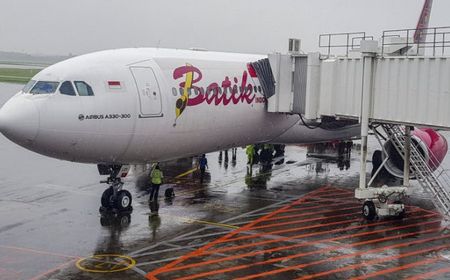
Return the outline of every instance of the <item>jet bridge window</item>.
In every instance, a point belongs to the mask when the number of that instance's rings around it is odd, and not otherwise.
[[[82,96],[94,96],[94,93],[90,85],[83,81],[76,81],[74,82],[77,89],[79,95]]]
[[[30,93],[33,94],[51,94],[55,92],[58,87],[59,83],[57,82],[42,81],[38,81],[31,90]]]
[[[36,82],[35,80],[31,80],[23,87],[22,92],[24,93],[28,93],[33,86],[34,86]]]
[[[76,93],[74,88],[71,82],[70,81],[66,81],[62,83],[59,90],[61,94],[66,95],[72,96],[76,96]]]

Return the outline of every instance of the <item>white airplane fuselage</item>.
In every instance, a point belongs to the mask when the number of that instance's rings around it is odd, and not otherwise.
[[[318,129],[311,130],[301,125],[299,116],[295,115],[268,113],[258,79],[247,64],[266,57],[259,55],[237,54],[197,51],[142,48],[105,51],[72,58],[49,67],[37,74],[32,81],[57,82],[57,88],[54,93],[36,94],[20,91],[0,109],[0,131],[11,140],[33,151],[55,158],[77,162],[135,164],[167,160],[262,142],[285,143],[308,143],[350,138],[359,135],[359,129],[355,127],[333,131]],[[74,82],[84,82],[92,88],[93,96],[81,96]],[[61,94],[61,84],[66,81],[70,82],[76,91],[76,95]]]

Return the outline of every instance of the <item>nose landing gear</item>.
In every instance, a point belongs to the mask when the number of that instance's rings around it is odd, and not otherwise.
[[[103,193],[101,199],[101,203],[100,212],[111,211],[117,211],[121,212],[125,211],[129,212],[132,211],[132,196],[130,192],[122,189],[124,183],[122,182],[121,178],[125,177],[129,170],[129,166],[112,166],[98,165],[100,175],[110,175],[106,180],[100,182],[110,185]]]

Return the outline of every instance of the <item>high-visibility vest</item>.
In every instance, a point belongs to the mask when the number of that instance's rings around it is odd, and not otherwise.
[[[152,184],[161,184],[162,182],[163,175],[162,171],[161,171],[158,169],[154,169],[151,173],[151,180]]]
[[[252,157],[253,157],[254,153],[254,149],[253,145],[248,145],[246,148],[246,152],[247,156]]]

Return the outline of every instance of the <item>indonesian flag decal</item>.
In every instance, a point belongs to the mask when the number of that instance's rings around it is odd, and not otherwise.
[[[248,63],[247,65],[247,69],[249,74],[251,78],[257,78],[257,75],[255,70],[251,64],[252,63]]]
[[[257,75],[256,71],[252,65],[251,63],[247,63],[247,69],[248,73],[252,80],[254,85],[257,87],[261,85]]]
[[[120,81],[108,81],[108,85],[109,89],[122,89],[122,86]]]

